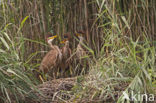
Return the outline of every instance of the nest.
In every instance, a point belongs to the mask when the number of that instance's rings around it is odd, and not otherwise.
[[[37,88],[39,92],[34,92],[33,90],[33,94],[35,94],[37,98],[38,99],[30,100],[27,99],[27,101],[31,101],[28,103],[59,103],[66,102],[72,98],[71,90],[75,84],[76,82],[76,78],[60,78],[62,79],[57,79],[50,81],[44,82],[44,83],[37,86]]]
[[[28,101],[25,103],[74,103],[97,103],[110,102],[114,102],[119,98],[117,97],[121,96],[122,91],[124,91],[128,85],[128,83],[124,83],[122,82],[115,86],[113,90],[112,88],[112,92],[114,95],[112,98],[111,93],[105,92],[103,92],[97,88],[94,87],[92,83],[87,85],[85,85],[89,80],[79,77],[76,77],[72,78],[65,78],[57,79],[50,81],[48,81],[44,83],[37,86],[37,89],[41,92],[34,91],[36,92],[31,92],[36,95],[36,99],[35,97],[33,100],[29,98],[29,99],[25,100]],[[100,88],[100,85],[99,86]]]

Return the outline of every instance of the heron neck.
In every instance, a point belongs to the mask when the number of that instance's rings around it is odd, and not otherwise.
[[[52,43],[53,40],[49,41],[48,42],[49,45],[53,50],[54,46]]]
[[[84,38],[82,37],[80,37],[80,41],[79,44],[81,45],[83,42]]]
[[[69,47],[69,41],[66,41],[65,44],[66,47]]]

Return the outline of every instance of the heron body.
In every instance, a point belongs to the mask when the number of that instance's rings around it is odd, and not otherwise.
[[[50,69],[54,69],[55,68],[56,69],[61,61],[62,61],[62,54],[58,47],[57,46],[53,46],[53,47],[44,57],[41,63],[39,70],[40,71],[44,73],[47,73]]]
[[[66,41],[64,47],[62,49],[62,67],[67,68],[69,66],[70,62],[69,57],[70,59],[71,53],[71,49],[69,47],[69,41]]]
[[[86,52],[82,45],[84,37],[83,39],[83,37],[79,37],[80,40],[78,46],[77,44],[76,54],[77,58],[81,60],[85,55],[86,57]]]

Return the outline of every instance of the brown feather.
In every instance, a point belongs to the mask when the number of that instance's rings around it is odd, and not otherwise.
[[[85,56],[87,55],[85,50],[84,49],[81,45],[82,44],[78,44],[76,52],[76,56],[80,59]]]
[[[70,60],[68,60],[71,55],[71,48],[70,50],[69,45],[65,44],[65,45],[62,49],[62,57],[63,55],[62,60],[62,66],[61,67],[65,69],[69,66],[70,62]],[[66,42],[67,42],[67,41],[66,40]],[[68,42],[69,42],[69,41],[68,40]]]
[[[88,71],[89,66],[88,63],[88,59],[84,57],[88,55],[87,54],[86,50],[83,46],[82,44],[83,42],[83,37],[82,36],[78,38],[80,39],[78,46],[77,44],[76,55],[77,58],[76,58],[78,61],[80,65],[79,69],[76,70],[76,74],[78,75],[84,73],[82,74],[86,74]],[[83,67],[84,69],[85,70],[82,69]]]
[[[46,54],[41,63],[39,70],[41,72],[48,73],[48,71],[52,70],[53,71],[57,71],[58,67],[58,66],[61,62],[62,60],[62,54],[59,53],[61,53],[58,47],[59,46],[53,46],[53,48]],[[54,69],[56,70],[53,70]]]
[[[71,34],[68,33],[64,34],[64,36],[65,40],[64,38],[65,42],[65,44],[62,48],[61,50],[62,54],[62,62],[60,68],[61,66],[61,73],[62,71],[61,75],[64,76],[66,76],[64,74],[67,68],[69,68],[71,61],[69,58],[70,58],[71,54],[71,50],[69,46],[70,35]]]

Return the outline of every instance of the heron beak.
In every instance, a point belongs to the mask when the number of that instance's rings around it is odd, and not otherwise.
[[[75,35],[78,36],[78,37],[82,35],[78,33]]]
[[[54,39],[57,38],[57,35],[47,38],[50,40],[50,39]]]
[[[62,44],[64,44],[66,41],[66,39],[65,39],[60,42]]]

